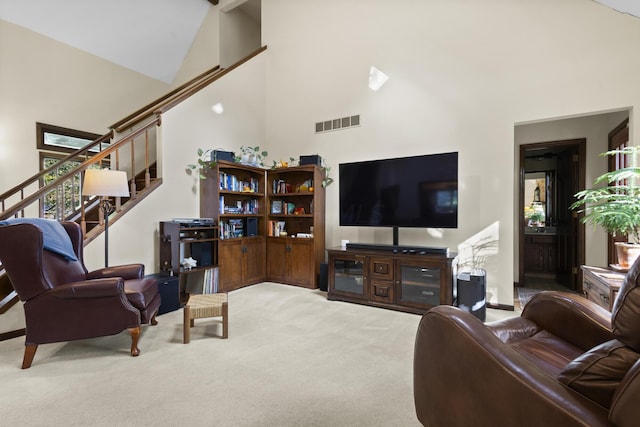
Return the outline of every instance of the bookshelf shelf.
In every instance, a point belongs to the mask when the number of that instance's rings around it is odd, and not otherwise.
[[[267,236],[267,279],[273,281],[311,288],[317,288],[320,268],[325,256],[325,220],[324,216],[325,192],[321,184],[325,176],[323,169],[316,165],[304,165],[267,170],[267,207],[268,211],[266,228]],[[301,234],[308,237],[293,237]],[[281,236],[280,232],[286,232],[286,236]],[[313,192],[307,189],[313,187]]]
[[[266,234],[265,173],[263,169],[225,161],[217,161],[215,167],[205,171],[206,179],[200,181],[200,213],[202,217],[214,218],[219,224],[219,244],[220,290],[226,292],[265,280],[266,274],[265,232]]]
[[[218,268],[218,239],[219,232],[216,223],[212,223],[205,225],[198,225],[197,219],[193,222],[175,221],[167,221],[159,223],[160,243],[160,270],[164,275],[178,276],[179,280],[178,291],[178,298],[181,303],[186,303],[189,293],[201,293],[207,291],[213,291],[217,286],[217,280],[213,277],[217,275],[212,272]],[[182,264],[185,258],[194,258],[197,263],[195,267],[185,268]]]

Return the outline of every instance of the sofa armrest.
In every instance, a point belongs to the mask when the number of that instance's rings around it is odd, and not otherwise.
[[[419,420],[425,425],[467,426],[472,425],[521,425],[524,421],[527,425],[598,426],[609,426],[606,410],[543,372],[500,340],[479,320],[472,315],[457,308],[448,306],[439,306],[430,310],[422,317],[417,332],[414,355],[414,401]]]
[[[139,279],[144,277],[144,264],[139,264],[131,264],[108,267],[92,271],[87,274],[87,279],[94,279],[116,277],[121,277],[126,280],[133,279]]]
[[[536,294],[526,305],[522,313],[522,317],[532,321],[541,328],[585,351],[612,339],[616,339],[611,330],[611,313],[595,303],[577,294],[562,292],[549,291]]]
[[[124,280],[120,277],[97,279],[70,283],[56,287],[49,291],[51,295],[59,298],[68,299],[99,298],[117,296],[124,293]]]

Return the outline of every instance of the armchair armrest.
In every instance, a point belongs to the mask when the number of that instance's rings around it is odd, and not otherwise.
[[[96,279],[65,284],[57,287],[49,291],[51,295],[58,298],[67,299],[97,298],[106,297],[117,296],[124,293],[124,280],[119,276],[114,278]]]
[[[116,277],[121,277],[126,280],[133,279],[141,279],[144,275],[144,264],[127,264],[111,267],[107,267],[90,272],[86,275],[87,279],[94,279]]]
[[[561,339],[574,345],[586,351],[602,343],[615,338],[611,328],[611,314],[594,302],[576,294],[561,292],[549,291],[537,294],[526,305],[522,313],[522,317],[530,320],[543,329],[548,331]]]
[[[497,420],[502,425],[521,425],[524,421],[527,425],[598,426],[610,426],[605,409],[555,380],[501,341],[479,320],[472,315],[455,307],[447,306],[438,306],[428,311],[422,318],[417,331],[414,355],[414,396],[416,412],[420,421],[425,425],[465,426],[470,425],[495,425]]]

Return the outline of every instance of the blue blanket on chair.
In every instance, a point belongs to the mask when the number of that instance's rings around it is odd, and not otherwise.
[[[28,223],[36,226],[43,232],[43,244],[44,248],[63,257],[68,260],[77,261],[71,240],[64,228],[58,221],[41,218],[13,218],[6,220],[0,221],[0,225],[8,225],[22,223]]]

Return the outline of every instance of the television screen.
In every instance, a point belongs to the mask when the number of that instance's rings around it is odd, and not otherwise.
[[[446,153],[339,164],[339,217],[341,226],[368,226],[456,228],[458,214],[458,152]]]

